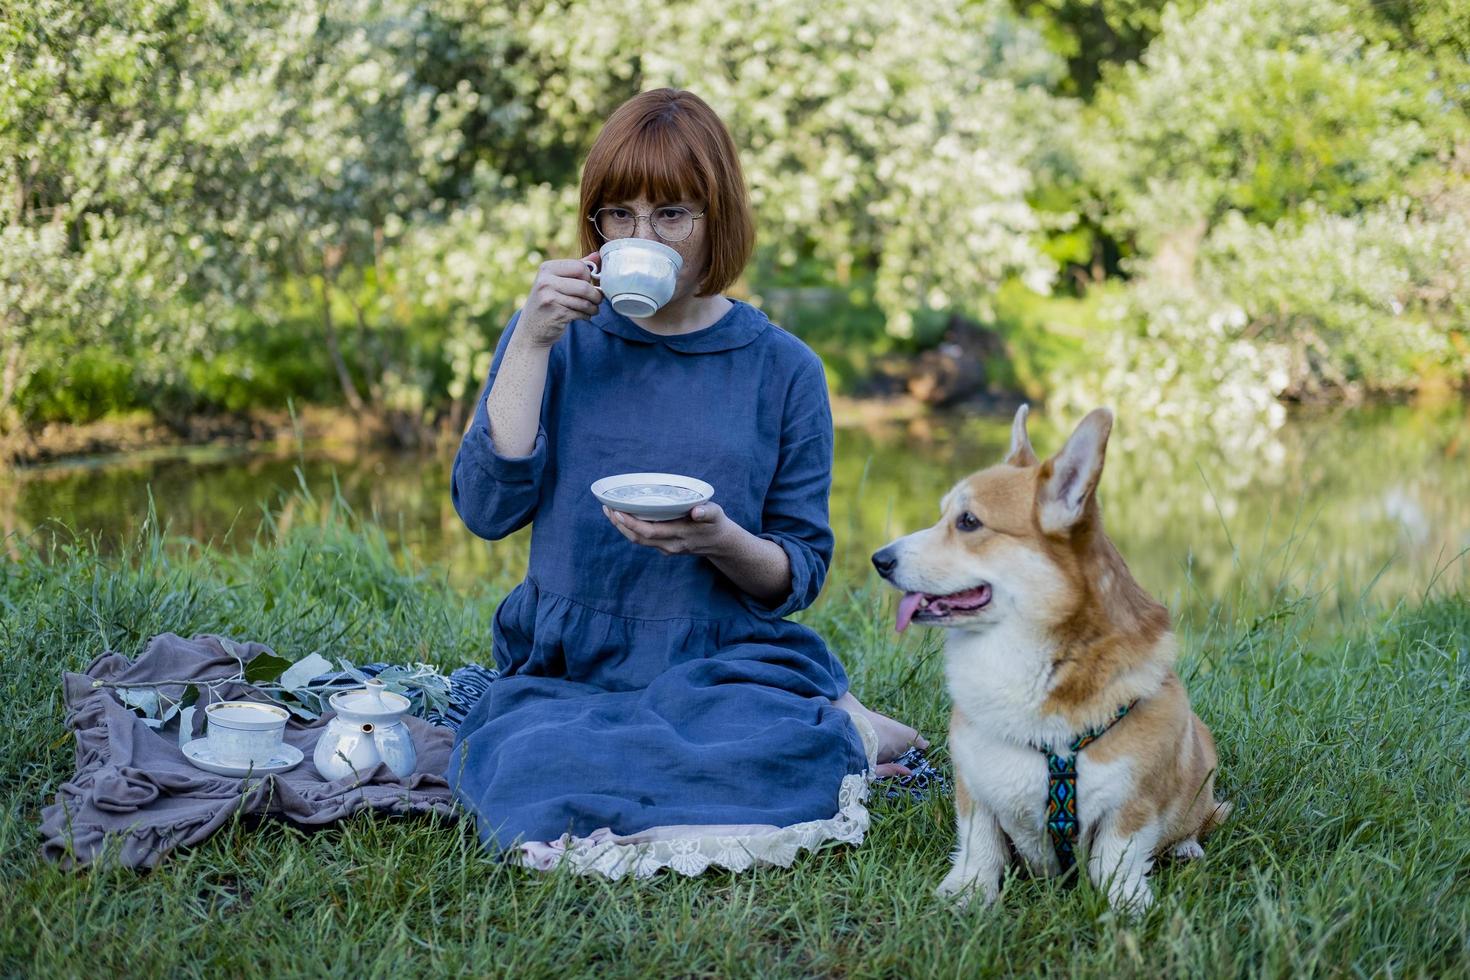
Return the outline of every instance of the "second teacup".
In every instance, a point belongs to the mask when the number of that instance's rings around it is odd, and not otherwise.
[[[207,721],[207,736],[211,753],[219,762],[238,766],[263,765],[270,762],[278,752],[284,740],[284,729],[290,713],[276,705],[246,701],[225,701],[208,705],[205,709]]]

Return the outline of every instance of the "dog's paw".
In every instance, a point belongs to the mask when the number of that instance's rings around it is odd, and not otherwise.
[[[1108,890],[1110,905],[1120,913],[1141,918],[1153,904],[1154,898],[1151,887],[1142,876],[1135,878],[1114,880]]]
[[[1204,858],[1205,852],[1199,841],[1194,838],[1189,838],[1174,845],[1171,854],[1174,859],[1182,861],[1190,861]]]
[[[998,884],[981,882],[979,875],[962,873],[957,867],[951,871],[936,888],[935,893],[937,897],[950,902],[960,909],[965,909],[978,898],[982,907],[991,905],[998,896],[999,890]]]

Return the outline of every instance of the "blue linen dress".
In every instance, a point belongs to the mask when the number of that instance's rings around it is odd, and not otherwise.
[[[815,601],[834,549],[827,513],[833,448],[831,415],[822,363],[808,347],[748,304],[739,301],[712,327],[664,338],[603,306],[591,320],[572,323],[551,350],[538,434],[529,457],[504,458],[492,446],[485,400],[517,320],[504,331],[478,409],[454,462],[451,496],[470,530],[494,541],[533,521],[528,574],[497,608],[493,623],[494,659],[502,673],[460,726],[448,776],[460,801],[476,814],[480,836],[491,851],[607,829],[620,836],[672,825],[788,825],[833,817],[843,777],[867,769],[865,745],[846,712],[831,703],[847,691],[846,671],[813,630],[782,618]],[[740,590],[703,556],[671,555],[628,541],[607,520],[589,486],[600,477],[634,471],[673,472],[706,480],[731,521],[782,546],[791,560],[791,592],[770,606]]]

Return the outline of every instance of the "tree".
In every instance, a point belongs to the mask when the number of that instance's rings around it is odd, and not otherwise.
[[[1068,62],[1068,74],[1059,86],[1060,92],[1091,100],[1101,81],[1105,67],[1136,61],[1161,28],[1163,11],[1170,5],[1169,0],[1011,0],[1015,11],[1040,25],[1049,45]],[[1201,7],[1201,0],[1173,0],[1174,9],[1187,15]]]
[[[1106,74],[1110,87],[1093,104],[1093,141],[1082,155],[1082,169],[1097,190],[1094,212],[1105,228],[1133,244],[1132,281],[1110,306],[1110,317],[1090,347],[1086,369],[1067,379],[1059,395],[1066,403],[1128,399],[1171,436],[1202,432],[1229,445],[1246,446],[1282,419],[1278,398],[1343,398],[1413,389],[1424,378],[1470,376],[1463,312],[1470,306],[1470,208],[1450,162],[1468,135],[1465,120],[1442,96],[1435,73],[1423,56],[1370,39],[1381,28],[1336,0],[1215,0],[1187,18],[1166,10],[1161,33],[1137,63]]]
[[[176,363],[172,353],[204,343],[202,324],[179,314],[176,303],[190,287],[205,289],[204,264],[214,259],[209,232],[193,205],[191,161],[199,155],[182,122],[197,92],[215,84],[208,52],[224,39],[232,20],[213,5],[131,0],[103,6],[42,0],[21,7],[11,29],[0,37],[0,203],[0,432],[18,423],[17,395],[42,366],[87,345],[111,345],[133,360],[141,383],[161,381]]]

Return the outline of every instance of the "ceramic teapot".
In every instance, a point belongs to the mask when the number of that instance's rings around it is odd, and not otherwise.
[[[416,755],[409,731],[401,720],[410,708],[409,698],[389,691],[381,680],[373,679],[366,682],[366,688],[339,692],[329,699],[336,713],[318,740],[313,758],[315,766],[324,778],[334,781],[356,773],[360,775],[369,772],[381,761],[400,779],[407,777],[415,769]]]

